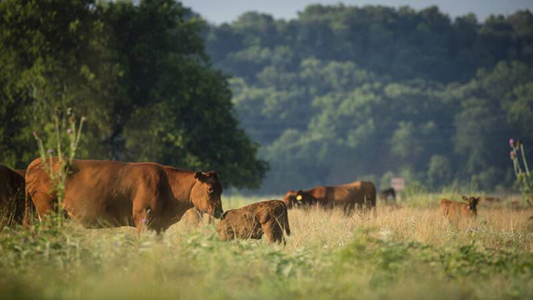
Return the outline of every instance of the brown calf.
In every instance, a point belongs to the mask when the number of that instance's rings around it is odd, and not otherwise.
[[[450,219],[459,217],[466,218],[471,218],[469,217],[476,218],[477,216],[477,205],[480,201],[480,197],[470,197],[468,198],[464,196],[461,198],[467,203],[462,203],[448,200],[446,199],[442,199],[440,205],[440,209],[442,214]]]
[[[226,240],[230,240],[235,238],[246,239],[261,239],[264,233],[270,243],[278,243],[285,242],[283,231],[290,236],[290,230],[286,206],[282,201],[276,200],[271,200],[252,204],[238,209],[230,210],[226,211],[217,226],[217,230],[221,239]]]

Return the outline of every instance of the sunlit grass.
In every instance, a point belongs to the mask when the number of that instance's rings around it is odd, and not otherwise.
[[[220,241],[213,225],[206,220],[196,227],[181,221],[160,237],[150,232],[139,234],[132,228],[87,230],[70,223],[61,233],[52,227],[41,227],[28,231],[21,229],[4,229],[0,236],[0,299],[527,299],[533,296],[533,235],[530,209],[508,207],[505,202],[494,206],[486,204],[480,206],[477,220],[451,223],[440,215],[437,204],[440,198],[454,195],[420,195],[399,201],[402,207],[379,205],[377,217],[355,214],[349,218],[336,211],[326,213],[316,208],[308,211],[290,210],[289,217],[292,234],[287,239],[287,246],[269,245],[266,240]],[[280,197],[235,197],[224,198],[224,209],[235,208],[257,201]]]

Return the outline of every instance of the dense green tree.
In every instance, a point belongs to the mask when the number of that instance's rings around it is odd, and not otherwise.
[[[77,0],[66,2],[53,0],[42,1],[0,1],[0,64],[2,68],[0,75],[0,114],[2,133],[0,137],[0,151],[2,155],[2,162],[12,166],[25,167],[36,155],[36,145],[31,131],[50,132],[49,122],[56,108],[74,107],[79,114],[85,114],[92,121],[86,129],[85,134],[84,147],[86,156],[90,151],[95,157],[103,154],[107,151],[101,144],[92,142],[110,130],[108,124],[99,121],[111,118],[106,105],[110,100],[110,94],[115,83],[116,68],[109,60],[112,54],[107,47],[109,38],[107,34],[108,28],[99,18],[101,10],[96,8],[93,0]]]
[[[143,0],[137,4],[127,1],[97,2],[90,0],[59,1],[55,0],[33,1],[8,1],[0,1],[0,61],[5,68],[0,75],[1,92],[0,115],[1,163],[23,168],[37,154],[31,131],[47,132],[50,118],[56,108],[72,107],[76,113],[86,115],[88,120],[82,141],[82,157],[136,161],[153,161],[187,169],[216,170],[221,173],[225,186],[257,188],[267,169],[267,164],[255,158],[259,146],[251,142],[239,125],[231,100],[232,94],[226,77],[212,67],[200,33],[206,24],[180,4],[171,0]]]
[[[73,107],[77,115],[86,115],[88,120],[82,143],[82,157],[159,162],[185,168],[219,170],[226,185],[238,187],[258,187],[267,169],[267,164],[255,156],[270,162],[271,168],[262,190],[269,193],[283,193],[286,189],[321,184],[335,184],[363,178],[379,181],[384,188],[392,176],[402,176],[418,186],[425,181],[432,189],[456,181],[473,183],[486,190],[510,183],[507,139],[514,138],[533,144],[531,119],[533,115],[533,15],[528,11],[520,11],[508,16],[492,16],[481,23],[472,13],[453,19],[433,7],[417,11],[408,7],[394,8],[380,6],[310,5],[293,20],[278,20],[266,14],[247,12],[230,24],[210,25],[174,0],[110,1],[7,0],[0,2],[0,152],[0,163],[23,168],[36,154],[31,131],[50,132],[50,117],[56,108]]]
[[[427,176],[428,184],[432,187],[438,187],[442,185],[442,183],[449,183],[451,179],[452,171],[451,166],[449,160],[445,157],[441,155],[433,155],[430,160],[428,167]]]
[[[229,74],[251,80],[266,67],[273,65],[280,66],[291,72],[299,67],[299,62],[311,57],[324,61],[354,62],[364,69],[380,75],[388,75],[400,81],[407,79],[420,78],[444,82],[467,81],[476,74],[477,68],[491,68],[500,60],[520,60],[529,64],[533,63],[533,55],[531,51],[533,15],[528,11],[521,11],[507,17],[493,16],[483,23],[479,23],[474,15],[470,14],[453,20],[434,7],[416,11],[407,7],[395,8],[379,6],[354,7],[340,4],[331,6],[309,5],[295,19],[287,21],[274,19],[268,15],[256,13],[245,13],[233,23],[210,27],[206,35],[208,53],[213,57],[216,64]]]

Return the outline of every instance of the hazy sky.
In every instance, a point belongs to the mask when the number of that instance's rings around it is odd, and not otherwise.
[[[347,5],[355,5],[360,6],[369,5],[374,5],[399,6],[408,5],[418,10],[432,5],[436,5],[444,12],[454,17],[459,15],[463,15],[469,12],[473,12],[477,15],[479,20],[483,20],[491,14],[509,14],[521,9],[526,9],[533,10],[533,0],[346,0],[344,1],[334,0],[224,0],[182,0],[181,2],[186,6],[190,7],[209,21],[216,23],[229,22],[234,20],[245,11],[256,11],[268,13],[278,18],[293,18],[307,5],[316,3],[327,4],[334,4],[343,3]]]

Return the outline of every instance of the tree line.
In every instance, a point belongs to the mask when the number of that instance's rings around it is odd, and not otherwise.
[[[290,188],[342,183],[358,179],[370,179],[385,189],[390,178],[396,176],[406,177],[408,184],[435,189],[454,183],[469,183],[487,190],[509,187],[514,179],[509,157],[508,138],[523,139],[527,147],[532,142],[533,92],[533,17],[530,11],[519,11],[508,16],[492,16],[481,22],[472,14],[452,19],[434,7],[418,11],[408,7],[394,8],[380,6],[310,5],[294,19],[284,20],[260,13],[245,13],[232,23],[212,25],[178,2],[170,0],[114,1],[78,0],[6,0],[0,3],[0,163],[23,169],[38,153],[32,132],[38,132],[50,146],[54,143],[52,115],[70,108],[75,114],[87,117],[79,154],[83,158],[135,161],[154,161],[187,169],[219,171],[224,185],[239,188],[260,188],[263,193],[281,193]]]
[[[272,165],[262,188],[264,192],[281,193],[290,188],[309,187],[315,184],[337,184],[359,179],[369,179],[386,189],[392,176],[406,177],[408,184],[437,189],[454,183],[471,185],[488,190],[509,187],[514,181],[508,143],[509,138],[523,139],[528,146],[533,140],[533,49],[533,17],[530,11],[519,11],[508,16],[492,16],[481,22],[473,14],[452,18],[433,7],[418,11],[408,7],[396,8],[377,6],[356,7],[341,5],[309,5],[293,20],[276,19],[269,15],[253,12],[243,14],[235,22],[209,26],[204,32],[207,50],[216,67],[233,76],[230,80],[236,109],[245,130],[261,145],[260,155]]]

